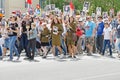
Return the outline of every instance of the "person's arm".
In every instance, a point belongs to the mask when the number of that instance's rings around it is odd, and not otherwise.
[[[18,33],[19,29],[17,27],[16,30],[10,30],[13,32]]]

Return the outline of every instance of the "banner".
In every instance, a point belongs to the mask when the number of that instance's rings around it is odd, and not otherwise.
[[[108,12],[103,12],[103,17],[104,19],[108,18]]]
[[[67,5],[63,6],[63,11],[65,16],[68,15],[69,15],[70,11],[70,5]]]
[[[96,10],[96,14],[97,16],[101,16],[101,11],[102,13],[101,7],[97,7]]]
[[[111,18],[115,17],[114,16],[114,8],[111,8],[109,12]]]
[[[84,2],[83,7],[83,11],[88,12],[89,12],[90,2]]]

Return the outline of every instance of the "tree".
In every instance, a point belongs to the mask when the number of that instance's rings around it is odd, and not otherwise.
[[[93,13],[91,12],[96,12],[96,7],[101,7],[102,9],[102,11],[108,11],[112,8],[116,9],[115,10],[115,13],[120,10],[120,0],[72,0],[74,4],[75,5],[75,9],[80,10],[82,10],[84,2],[85,1],[86,1],[90,2],[91,6],[90,4],[90,9],[89,14]],[[60,7],[58,8],[63,9],[63,5],[69,5],[69,3],[71,0],[51,0],[51,3],[56,4],[56,7]],[[50,1],[48,0],[47,0],[48,2]]]

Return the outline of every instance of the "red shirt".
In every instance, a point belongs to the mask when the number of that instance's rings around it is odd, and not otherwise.
[[[76,29],[76,34],[78,37],[82,36],[83,33],[81,29],[79,28]]]

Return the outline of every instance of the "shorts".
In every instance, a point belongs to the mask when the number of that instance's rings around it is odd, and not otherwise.
[[[87,46],[89,43],[92,47],[94,44],[94,39],[90,38],[85,38],[85,42]]]

